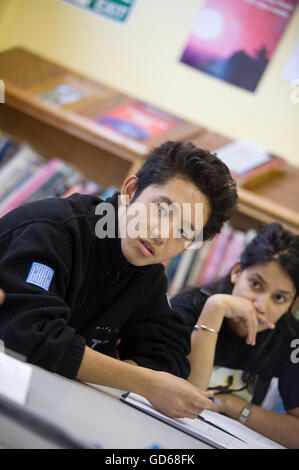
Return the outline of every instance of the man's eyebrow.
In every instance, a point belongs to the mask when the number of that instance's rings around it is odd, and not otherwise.
[[[167,196],[160,195],[156,197],[158,198],[157,199],[162,202],[166,202],[169,205],[173,204],[173,200],[172,202]]]
[[[167,196],[160,195],[156,197],[159,201],[167,203],[169,205],[173,205],[174,212],[177,213],[175,203],[168,198]],[[195,232],[195,228],[192,223],[190,223],[190,227],[193,232]],[[189,222],[188,223],[189,225]]]
[[[267,285],[267,283],[262,276],[258,273],[254,273],[254,274],[263,284]],[[292,298],[292,293],[290,291],[284,290],[278,290],[279,293],[291,296]]]

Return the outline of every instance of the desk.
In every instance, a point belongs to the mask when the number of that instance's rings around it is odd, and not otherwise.
[[[151,417],[127,405],[119,400],[122,391],[106,387],[76,382],[47,371],[32,365],[33,370],[26,408],[57,425],[74,438],[92,446],[98,444],[104,449],[150,449],[154,444],[164,449],[191,449],[210,448],[210,446]],[[51,446],[23,432],[19,433],[3,420],[0,414],[0,447],[11,448],[50,448]]]

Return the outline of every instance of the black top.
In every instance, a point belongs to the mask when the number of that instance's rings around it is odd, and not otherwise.
[[[235,369],[243,370],[251,375],[256,375],[257,381],[253,396],[253,403],[260,404],[265,396],[270,382],[273,377],[278,377],[280,394],[286,410],[299,407],[299,354],[291,344],[294,339],[299,337],[299,322],[294,317],[290,317],[290,330],[286,323],[286,315],[277,322],[275,330],[267,330],[257,334],[255,346],[247,345],[244,338],[237,336],[230,327],[225,317],[219,334],[215,352],[214,365]],[[194,288],[181,293],[171,299],[171,306],[181,314],[186,325],[191,329],[195,325],[207,299],[211,295],[218,293],[232,294],[232,286],[229,275],[215,282],[199,288]]]
[[[98,239],[95,232],[96,223],[105,215],[95,215],[95,208],[104,201],[96,197],[76,194],[63,200],[54,198],[31,203],[18,208],[0,219],[0,286],[6,293],[5,301],[0,310],[0,339],[4,340],[5,346],[26,356],[29,362],[70,378],[75,378],[82,360],[85,344],[108,355],[115,356],[115,339],[122,339],[118,348],[120,358],[133,360],[142,366],[171,373],[186,378],[190,370],[186,356],[190,351],[189,329],[184,326],[180,315],[171,309],[166,296],[167,280],[164,273],[164,267],[160,264],[143,267],[136,267],[127,262],[122,253],[119,237]],[[117,194],[105,202],[111,202],[117,209]],[[115,233],[118,234],[117,210],[115,210]]]

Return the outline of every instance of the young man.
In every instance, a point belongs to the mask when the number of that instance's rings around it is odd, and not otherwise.
[[[132,391],[146,397],[155,407],[169,416],[194,417],[203,409],[210,407],[209,394],[200,392],[185,380],[190,370],[186,357],[190,350],[188,332],[178,314],[171,309],[166,296],[167,282],[161,262],[182,252],[186,245],[197,238],[203,226],[203,239],[211,238],[220,231],[224,221],[228,219],[237,201],[236,188],[227,168],[217,157],[190,144],[168,142],[152,151],[142,169],[136,174],[126,179],[121,190],[123,201],[119,208],[117,194],[105,202],[96,197],[76,195],[66,199],[49,199],[28,204],[13,211],[0,220],[0,283],[6,294],[0,317],[0,337],[8,348],[24,354],[29,362],[70,378]],[[168,217],[173,222],[170,233],[165,234],[163,220]],[[137,223],[140,230],[136,232],[135,207],[144,209]],[[202,218],[199,224],[196,209],[200,205]],[[189,212],[183,211],[185,202],[192,206]],[[167,212],[173,202],[175,210]]]

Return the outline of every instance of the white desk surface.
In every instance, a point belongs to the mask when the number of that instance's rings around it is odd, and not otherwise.
[[[104,449],[147,449],[157,446],[162,449],[192,449],[211,448],[208,445],[162,422],[135,409],[120,401],[122,391],[106,387],[73,381],[35,366],[32,366],[33,370],[26,407],[60,427],[72,437],[92,445],[98,444]],[[16,448],[21,445],[16,439],[15,432],[13,436],[5,436],[10,440],[9,447]],[[8,426],[5,433],[9,433]]]

